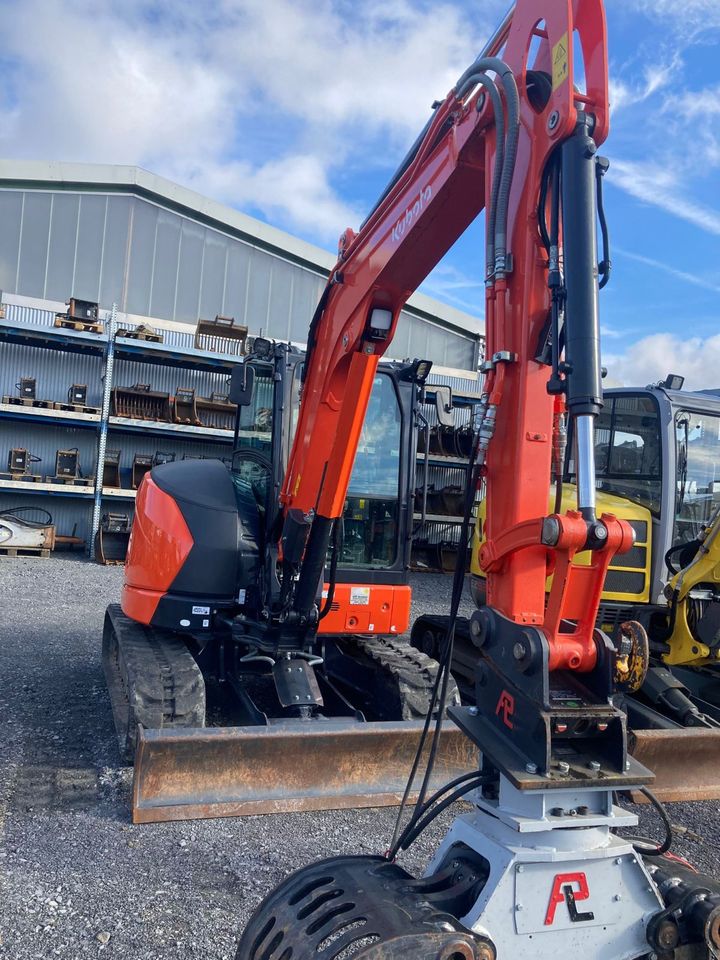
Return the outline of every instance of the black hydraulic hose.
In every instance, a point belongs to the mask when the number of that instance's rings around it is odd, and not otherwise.
[[[597,158],[596,163],[596,183],[597,205],[602,241],[602,259],[599,265],[599,271],[602,276],[599,282],[599,289],[603,289],[610,280],[611,266],[609,232],[604,209],[603,194],[603,177],[609,166],[608,161],[604,158]]]
[[[463,519],[459,535],[458,553],[454,574],[449,623],[443,656],[443,678],[433,739],[426,768],[413,819],[417,819],[417,815],[425,800],[436,757],[446,704],[448,685],[450,677],[456,625],[465,579],[467,549],[472,535],[472,512],[477,484],[474,467],[475,463],[477,444],[474,444],[468,468]]]
[[[0,517],[17,518],[29,526],[36,527],[42,527],[53,524],[53,515],[46,509],[41,507],[29,506],[20,506],[0,511]],[[45,514],[46,520],[42,521],[23,519],[20,514],[29,512]]]
[[[476,778],[460,786],[442,801],[415,820],[410,822],[397,842],[395,849],[390,859],[394,859],[400,851],[407,849],[438,815],[462,797],[493,779],[479,774]]]
[[[504,91],[508,114],[508,125],[503,170],[498,192],[497,207],[496,242],[495,259],[497,273],[504,274],[506,269],[507,239],[507,220],[510,189],[514,172],[519,136],[519,95],[516,80],[510,67],[497,57],[484,57],[473,64],[461,77],[455,89],[462,90],[468,80],[476,73],[490,71],[495,72],[499,77]]]
[[[494,81],[483,72],[477,72],[468,77],[462,88],[457,91],[457,95],[460,100],[467,91],[478,84],[482,85],[489,95],[491,100],[494,115],[496,135],[496,153],[491,192],[491,197],[487,215],[486,276],[493,276],[495,265],[495,240],[498,198],[503,173],[505,158],[505,134],[504,113],[500,94]]]
[[[328,592],[325,603],[319,613],[318,619],[322,620],[330,613],[333,603],[336,584],[337,571],[340,549],[340,531],[342,519],[338,517],[335,519],[332,536],[332,555],[329,573],[328,588]]]
[[[465,558],[469,540],[470,518],[468,514],[468,502],[471,515],[475,492],[476,480],[473,469],[477,453],[477,444],[475,442],[468,467],[468,477],[466,491],[466,507],[459,537],[459,547],[453,583],[450,617],[443,650],[439,660],[439,666],[431,693],[430,702],[425,718],[422,732],[398,812],[390,845],[390,851],[396,848],[403,815],[417,774],[434,713],[436,713],[435,730],[422,788],[414,811],[406,830],[416,822],[420,813],[434,763],[446,700],[454,640],[455,623],[464,584]]]
[[[538,224],[543,245],[549,254],[550,238],[548,231],[546,220],[546,212],[547,194],[553,160],[552,155],[546,164],[541,180],[537,213]]]
[[[665,838],[661,844],[656,846],[649,845],[643,842],[639,843],[633,843],[633,849],[642,856],[657,857],[664,855],[671,849],[673,838],[672,825],[666,809],[663,804],[649,788],[643,786],[639,788],[640,792],[646,797],[655,808],[661,817],[665,830]],[[636,838],[630,837],[631,840],[640,839],[644,838]]]

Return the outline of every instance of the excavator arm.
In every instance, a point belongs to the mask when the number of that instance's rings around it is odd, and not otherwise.
[[[429,796],[426,789],[442,723],[441,708],[417,807],[403,830],[399,821],[386,856],[341,856],[309,866],[288,877],[256,910],[240,941],[236,960],[337,959],[351,954],[359,960],[503,960],[526,951],[546,959],[581,955],[588,960],[624,960],[644,956],[680,957],[689,943],[717,948],[718,930],[691,931],[670,895],[661,860],[644,862],[642,852],[660,858],[670,846],[635,846],[616,831],[638,819],[614,803],[614,791],[644,789],[654,776],[627,754],[626,716],[616,707],[616,691],[641,683],[647,664],[647,638],[640,624],[628,624],[616,644],[594,627],[605,573],[612,556],[633,546],[630,524],[595,511],[594,423],[602,404],[597,291],[609,274],[609,257],[597,250],[598,185],[608,164],[596,157],[607,132],[607,56],[603,0],[519,0],[497,34],[445,99],[359,235],[346,242],[315,324],[303,424],[294,448],[284,494],[287,532],[303,514],[309,535],[293,604],[305,617],[333,520],[340,512],[376,355],[387,347],[404,299],[482,208],[486,209],[486,376],[473,453],[474,479],[486,482],[487,534],[478,559],[487,576],[487,605],[475,611],[468,627],[476,655],[474,703],[450,708],[447,713],[480,752],[480,765]],[[572,421],[578,482],[577,509],[547,516],[553,449],[563,407]],[[422,879],[415,879],[395,859],[454,799],[471,798],[474,810],[455,819]],[[440,662],[448,672],[462,579],[459,569]],[[571,564],[578,551],[592,552],[589,566]],[[713,909],[720,904],[720,890],[709,893]]]
[[[339,256],[311,325],[299,420],[282,490],[284,607],[292,590],[292,608],[301,626],[312,620],[333,524],[341,514],[378,359],[389,348],[403,304],[472,221],[486,208],[488,238],[484,270],[488,343],[486,429],[498,430],[497,469],[488,476],[488,499],[494,504],[489,535],[544,516],[551,461],[554,399],[546,390],[551,368],[536,359],[546,337],[552,294],[547,282],[551,251],[544,248],[538,222],[541,187],[551,156],[594,150],[606,137],[608,120],[605,21],[600,2],[564,0],[546,4],[518,3],[480,55],[439,105],[393,180],[356,235],[348,229],[341,239]],[[578,214],[562,226],[575,229],[567,274],[573,278],[564,294],[573,323],[567,322],[565,373],[559,374],[557,350],[553,375],[562,377],[571,410],[586,427],[600,408],[594,212],[594,159],[590,153],[579,183],[564,185]],[[489,595],[494,605],[507,610],[513,619],[542,624],[548,553],[538,534],[532,546],[506,551],[492,569],[504,568],[502,577],[490,575]],[[587,629],[574,644],[563,641],[565,660],[593,660],[587,635]],[[575,551],[586,538],[586,524],[566,519],[563,536]],[[586,94],[576,91],[574,57],[581,56]],[[603,571],[595,567],[582,590],[590,596]],[[567,608],[555,603],[556,634]],[[586,460],[593,452],[584,429],[582,451]],[[629,536],[627,530],[612,537],[616,548]],[[591,502],[585,512],[593,520]]]

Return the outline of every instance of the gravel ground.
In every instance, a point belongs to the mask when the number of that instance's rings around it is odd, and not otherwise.
[[[123,572],[74,559],[2,560],[0,568],[0,806],[0,956],[20,960],[55,957],[76,958],[232,958],[239,933],[258,902],[285,874],[311,860],[339,853],[382,852],[392,832],[394,811],[386,809],[287,815],[137,826],[130,825],[130,771],[120,765],[100,660],[100,640],[104,607],[118,597]],[[672,819],[690,830],[678,838],[675,849],[711,873],[720,870],[718,802],[671,805]],[[415,612],[446,612],[451,580],[439,574],[414,576]],[[421,871],[451,820],[449,813],[423,835],[403,862],[412,871]],[[642,809],[643,832],[658,836],[653,817]]]

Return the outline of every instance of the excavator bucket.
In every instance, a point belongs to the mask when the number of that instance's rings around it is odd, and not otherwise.
[[[634,758],[656,775],[652,790],[662,801],[687,801],[713,799],[720,799],[720,731],[700,728],[679,728],[675,729],[650,729],[633,731],[629,737],[631,752]],[[642,794],[636,798],[642,800]]]
[[[179,730],[139,728],[134,771],[132,822],[139,823],[286,812],[399,805],[421,735],[423,721],[365,722],[330,720],[318,722],[275,723],[265,727],[200,728]],[[477,748],[450,721],[442,730],[430,790],[478,766]]]

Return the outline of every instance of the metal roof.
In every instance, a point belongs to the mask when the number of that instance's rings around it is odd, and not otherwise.
[[[184,213],[212,225],[218,225],[242,238],[324,274],[334,266],[337,258],[331,253],[268,224],[137,166],[6,159],[0,159],[0,186],[36,189],[79,189],[128,193],[157,201],[180,213]],[[479,336],[484,334],[484,321],[416,291],[407,301],[407,308],[425,318]]]

